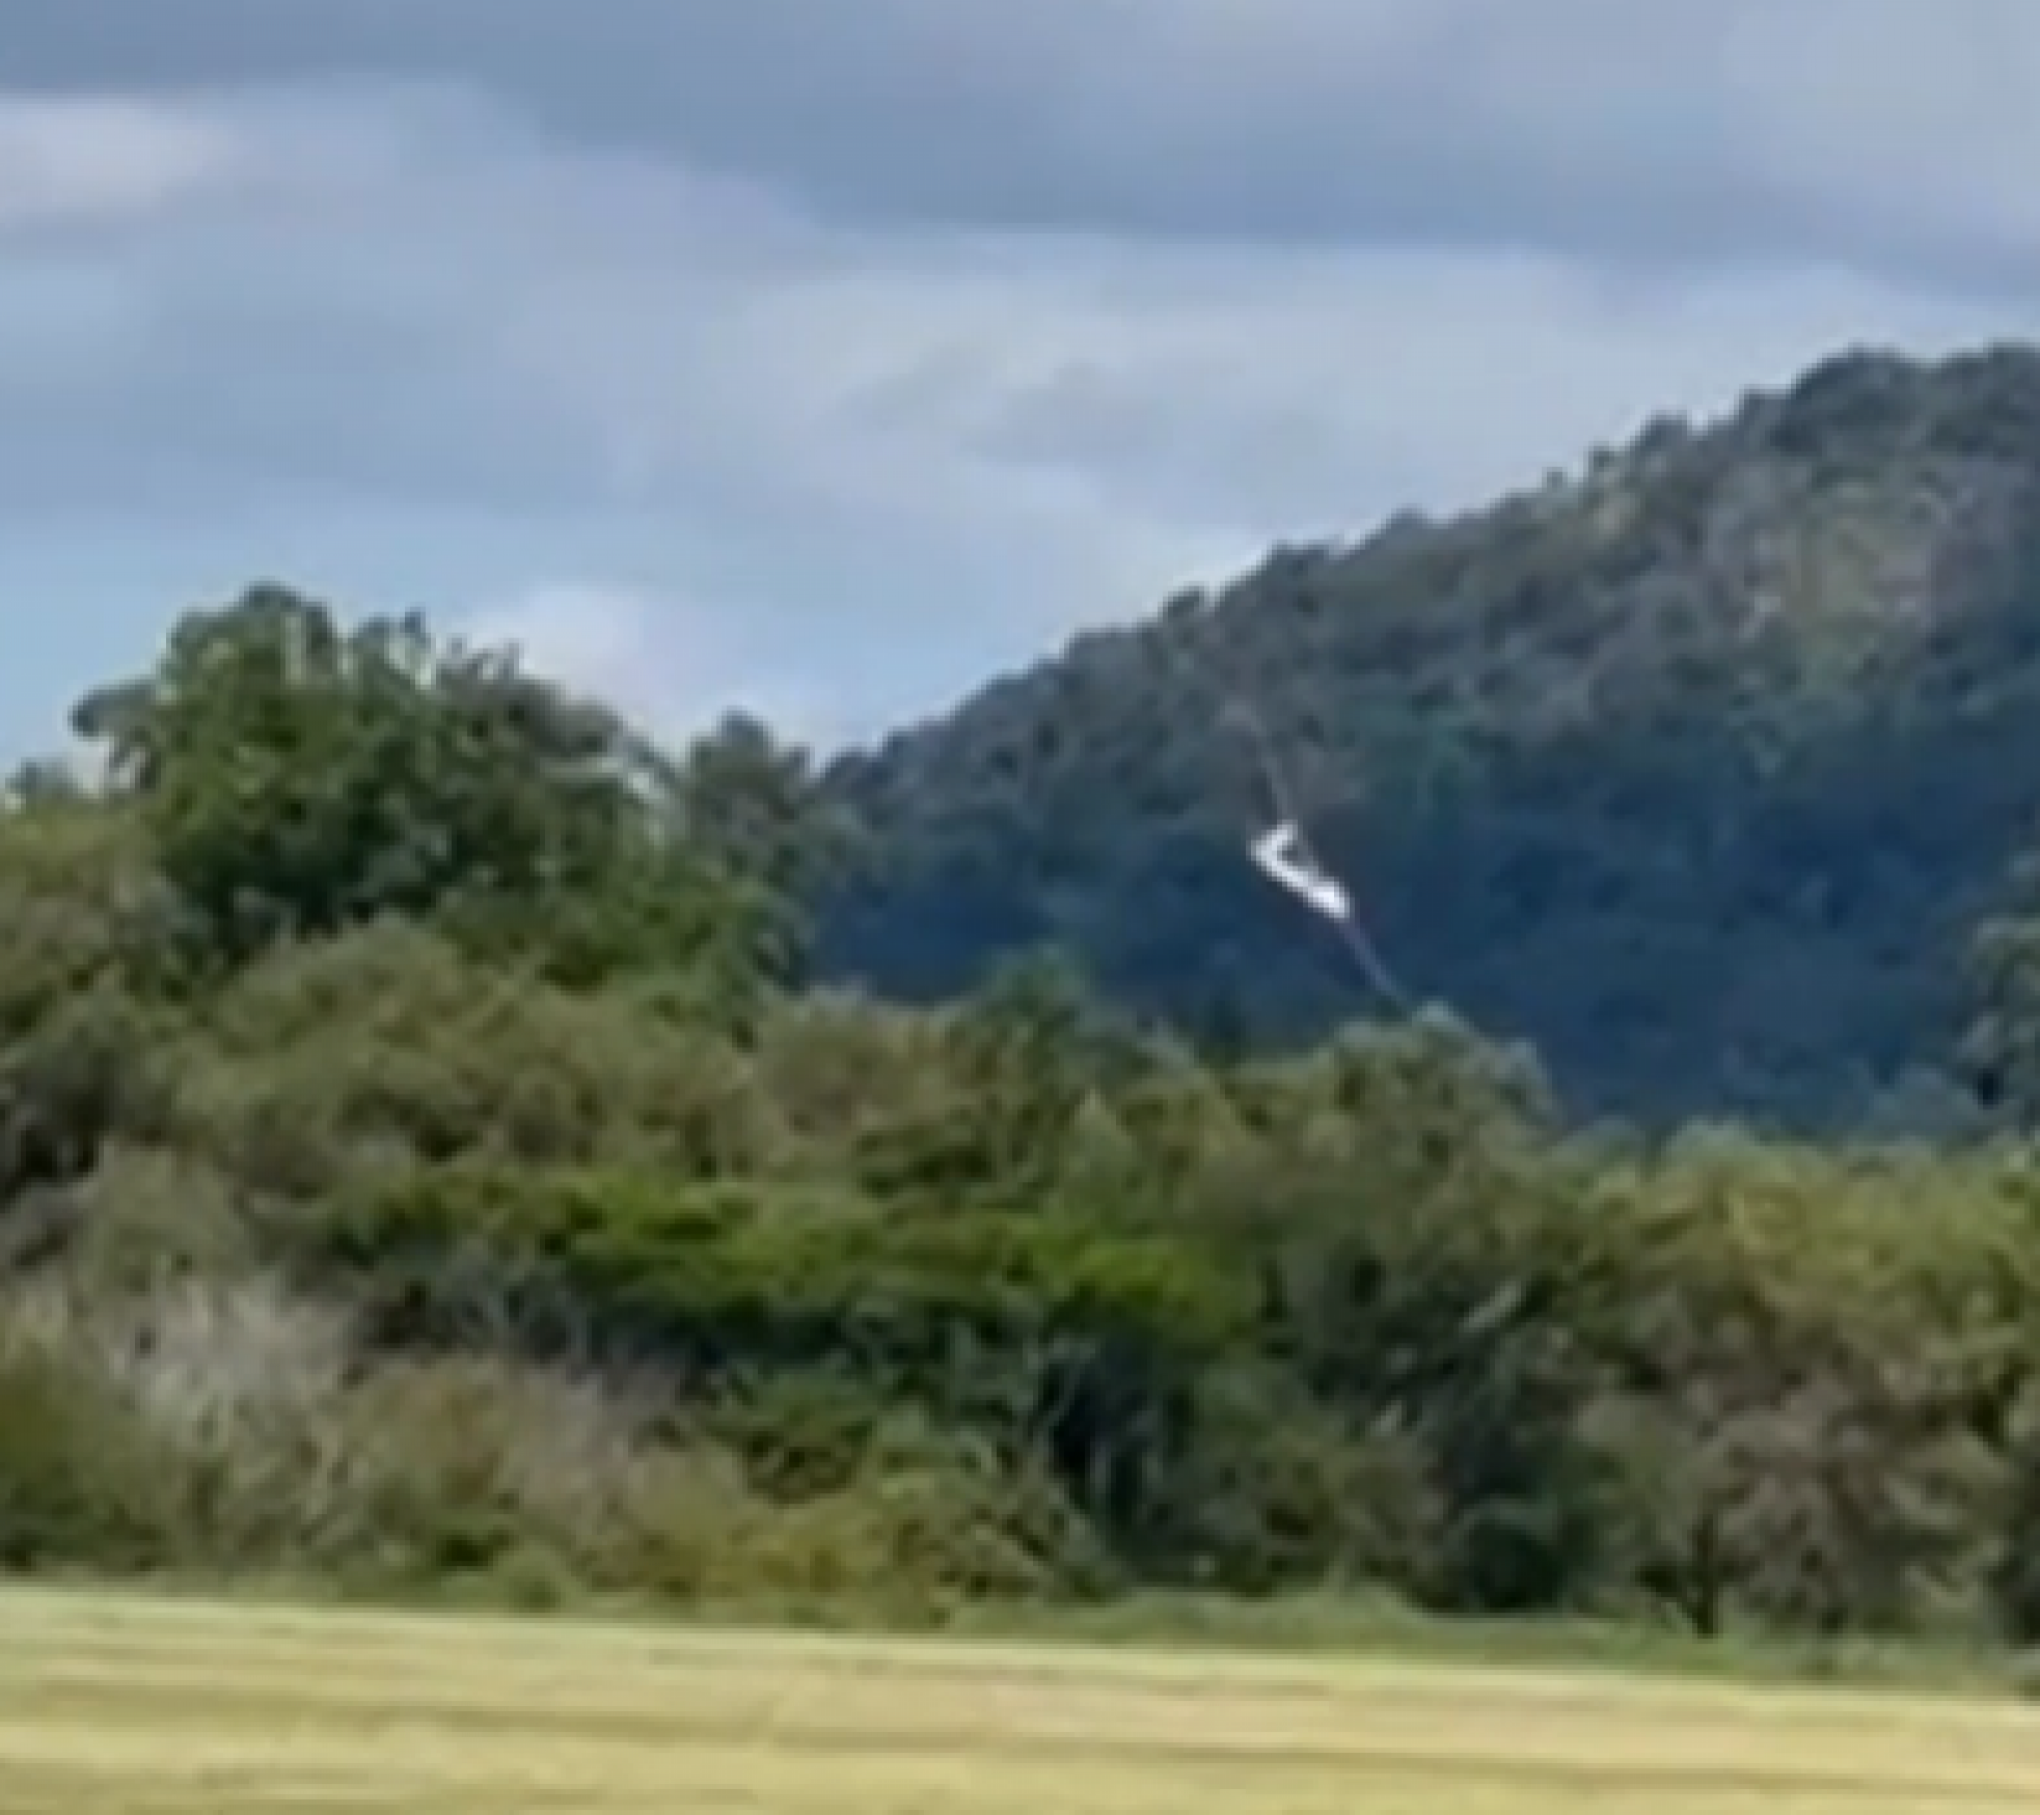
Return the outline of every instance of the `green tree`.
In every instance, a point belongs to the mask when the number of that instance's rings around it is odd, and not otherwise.
[[[761,923],[778,907],[691,849],[657,810],[663,778],[645,745],[607,710],[523,672],[511,657],[440,642],[418,618],[343,626],[331,608],[276,587],[256,587],[230,607],[185,618],[152,674],[90,695],[77,709],[77,729],[102,744],[118,790],[133,799],[199,958],[237,964],[282,940],[316,938],[389,915],[442,923],[469,944],[527,958],[577,981],[713,959],[737,981],[750,973],[766,943]]]
[[[1983,1104],[1998,1120],[2029,1133],[2040,1128],[2040,856],[2028,854],[2015,861],[2002,904],[1979,926],[1970,943],[1971,1012],[1959,1050],[1959,1064]]]

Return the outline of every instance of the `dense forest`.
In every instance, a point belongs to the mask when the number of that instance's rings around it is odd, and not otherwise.
[[[525,1596],[630,1595],[683,1604],[1091,1603],[1140,1591],[1356,1591],[1446,1613],[1602,1615],[1831,1636],[1925,1630],[2040,1640],[2040,1177],[2022,1140],[2040,1094],[2040,891],[2001,872],[1990,917],[1898,967],[1893,1001],[1943,970],[1971,978],[1947,1073],[1976,1083],[1990,1128],[1930,1143],[1587,1125],[1564,1113],[1534,1053],[1444,1011],[1339,1026],[1285,1052],[1141,1017],[1053,951],[1022,955],[948,1003],[906,1006],[821,983],[813,906],[884,875],[886,837],[806,755],[744,719],[675,752],[498,654],[268,588],[182,621],[150,669],[79,702],[94,779],[44,767],[15,777],[0,823],[0,1557],[10,1570],[290,1577],[396,1592],[458,1582]],[[1461,752],[1529,748],[1517,820],[1443,773],[1428,785],[1452,825],[1515,824],[1508,865],[1528,901],[1532,852],[1601,834],[1632,875],[1647,802],[1689,882],[1703,830],[1668,823],[1721,763],[1712,833],[1739,888],[1765,873],[1780,895],[1769,934],[1746,903],[1734,946],[1752,965],[1837,948],[1850,977],[1870,960],[1844,899],[1928,924],[1919,876],[2017,791],[1939,718],[1911,739],[1988,798],[1923,815],[1880,744],[1853,780],[1830,768],[1889,640],[1859,654],[1844,610],[1806,648],[1773,775],[1815,830],[1888,809],[1907,830],[1888,893],[1840,888],[1844,842],[1759,852],[1742,744],[1671,739],[1673,635],[1705,597],[1662,600],[1601,707],[1539,733],[1504,635],[1385,615],[1416,582],[1498,543],[1478,527],[1398,530],[1367,560],[1409,564],[1374,636],[1403,651],[1398,700],[1460,672]],[[1088,815],[1084,777],[1113,774],[1098,811],[1182,786],[1146,639],[1121,639],[975,709],[1039,740],[1033,798],[1064,804],[1070,871],[1121,835]],[[1585,507],[1572,496],[1508,507],[1527,527],[1515,578],[1460,585],[1466,604],[1533,594],[1580,637],[1637,608],[1632,531],[1566,560]],[[1868,486],[1892,486],[1883,435],[1916,377],[1848,366],[1762,419],[1815,447],[1852,422]],[[1979,489],[2011,469],[1985,431],[2015,432],[2023,366],[1941,379]],[[1275,563],[1286,624],[1349,663],[1313,576],[1350,570],[1327,556]],[[1554,964],[1561,903],[1592,889],[1561,865],[1512,943]],[[1924,669],[1945,677],[1986,616],[1937,643],[1934,580],[1912,621]],[[2001,658],[1959,690],[1992,725],[2027,670]],[[1600,741],[1620,706],[1663,755],[1617,773]],[[1671,493],[1608,478],[1613,521],[1669,510]],[[1237,602],[1214,619],[1241,651],[1281,645]],[[1700,910],[1678,893],[1660,957],[1686,952]],[[1589,561],[1609,563],[1592,605],[1552,589]],[[1836,980],[1821,972],[1772,1011],[1812,1014]],[[1689,481],[1706,452],[1673,436],[1658,456]],[[1696,628],[1691,687],[1726,686]],[[1751,710],[1787,697],[1752,655]],[[2006,415],[1956,411],[1991,376]],[[1699,1016],[1663,1036],[1708,1051],[1713,1023]],[[930,759],[912,741],[881,761],[898,778]],[[1594,913],[1643,929],[1634,890]],[[1720,506],[1694,482],[1683,536]],[[1412,737],[1400,789],[1437,749]]]
[[[2040,806],[2040,352],[2004,347],[1929,365],[1873,352],[1840,356],[1709,426],[1667,420],[1494,508],[1445,522],[1399,517],[1356,546],[1281,549],[1232,586],[1180,598],[1151,623],[1081,639],[1060,659],[994,685],[952,715],[836,764],[827,786],[872,826],[872,863],[831,897],[822,955],[827,972],[909,1000],[941,1000],[1030,945],[1066,946],[1111,997],[1174,1023],[1293,1043],[1321,1036],[1361,1006],[1336,952],[1240,864],[1241,844],[1270,811],[1242,712],[1264,719],[1323,846],[1413,991],[1538,1048],[1569,1106],[1666,1124],[1724,1113],[1803,1133],[1854,1125],[1929,1132],[1962,1115],[1940,1065],[1962,1013],[1958,954]]]

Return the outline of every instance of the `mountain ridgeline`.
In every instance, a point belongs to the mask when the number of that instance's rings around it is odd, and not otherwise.
[[[951,715],[836,763],[826,785],[871,834],[870,860],[825,913],[824,968],[913,999],[947,997],[1020,948],[1065,945],[1111,994],[1210,1038],[1281,1042],[1314,1036],[1364,1007],[1337,950],[1242,863],[1242,842],[1269,811],[1241,707],[1266,721],[1315,835],[1413,992],[1538,1049],[1575,1108],[1657,1121],[1719,1113],[1807,1127],[1943,1118],[1968,933],[1997,897],[2040,801],[2040,351],[2004,346],[1930,364],[1874,352],[1845,353],[1708,426],[1658,420],[1623,448],[1477,513],[1446,521],[1400,516],[1357,545],[1283,549],[1216,594],[1184,594],[1140,627],[1079,637],[1060,658],[987,688]]]

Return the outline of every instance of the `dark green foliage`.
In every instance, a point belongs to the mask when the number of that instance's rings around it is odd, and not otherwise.
[[[1845,361],[1711,436],[1661,427],[1571,491],[1445,527],[1397,525],[1361,552],[1282,552],[1228,604],[1173,607],[1163,631],[1099,641],[942,729],[818,782],[803,755],[740,719],[676,755],[508,664],[406,625],[357,628],[274,588],[186,622],[152,674],[81,709],[116,761],[103,789],[24,777],[0,819],[0,1568],[299,1572],[342,1583],[459,1585],[541,1606],[584,1592],[936,1616],[969,1599],[1351,1590],[1453,1613],[1637,1615],[1715,1634],[1753,1623],[1818,1636],[1951,1628],[2030,1644],[2039,1625],[2040,1179],[2029,1150],[2040,1075],[2031,878],[2005,869],[2029,788],[1997,736],[2024,705],[2018,540],[1989,542],[2040,408],[2018,359],[1941,370]],[[1328,1013],[1331,966],[1238,862],[1247,781],[1212,735],[1219,706],[1170,651],[1189,639],[1251,669],[1282,713],[1336,838],[1364,831],[1398,935],[1457,1001],[1543,1033],[1590,1097],[1868,1112],[1818,1141],[1698,1125],[1673,1136],[1570,1120],[1539,1055],[1441,1009],[1370,1026]],[[857,890],[865,939],[935,940],[924,981],[993,965],[967,995],[914,1010],[811,984],[807,899]],[[1866,599],[1779,556],[1752,581],[1723,522],[1797,523],[1824,548],[1853,497]],[[1912,511],[1939,486],[1958,520],[1922,580]],[[1271,1009],[1323,1038],[1283,1053],[1253,1037]],[[1196,1003],[1192,1028],[1142,1019],[1141,1000]],[[1896,600],[1916,580],[1937,608],[1903,630]],[[1745,610],[1759,580],[1791,608]]]
[[[227,609],[186,618],[153,675],[94,694],[75,713],[78,730],[101,741],[119,786],[132,796],[195,961],[236,964],[286,939],[321,937],[392,915],[435,922],[485,954],[529,958],[578,982],[698,958],[727,940],[762,944],[750,898],[784,900],[774,854],[760,851],[756,878],[740,867],[753,852],[689,845],[671,827],[682,815],[681,787],[605,709],[570,698],[496,654],[440,645],[417,620],[343,629],[327,608],[263,586]],[[704,817],[715,794],[765,785],[747,770],[725,779],[714,769],[685,788],[687,817]],[[801,777],[778,778],[769,745],[754,754],[753,768],[768,772],[774,813]]]
[[[1362,1002],[1335,948],[1241,862],[1267,810],[1252,742],[1226,706],[1244,701],[1268,721],[1323,844],[1413,990],[1538,1047],[1570,1102],[1662,1121],[1697,1112],[1829,1127],[1855,1119],[1913,1065],[1945,1062],[1962,987],[1957,949],[2040,810],[2040,354],[2006,349],[1930,366],[1870,354],[1840,358],[1702,432],[1662,423],[1572,478],[1446,523],[1399,520],[1354,546],[1282,550],[1214,596],[1182,598],[1151,624],[1078,640],[1061,659],[992,687],[946,719],[839,762],[827,782],[866,821],[871,849],[859,881],[830,897],[825,968],[916,999],[954,994],[1016,948],[1062,943],[1115,995],[1210,1037],[1315,1038]]]

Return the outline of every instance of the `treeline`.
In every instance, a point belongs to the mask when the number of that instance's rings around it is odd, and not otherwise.
[[[908,1605],[1103,1598],[1145,1589],[1370,1591],[1445,1612],[1629,1614],[1713,1633],[1754,1625],[1828,1636],[1925,1630],[2040,1641],[2040,1176],[2015,1140],[1948,1149],[1789,1146],[1712,1128],[1661,1141],[1563,1123],[1532,1060],[1437,1014],[1277,1060],[1179,1038],[1110,1013],[1052,956],[1014,964],[967,1001],[913,1012],[810,986],[802,899],[860,852],[795,753],[746,722],[667,755],[599,708],[409,624],[345,629],[317,604],[267,589],[182,625],[153,673],[83,703],[103,778],[24,773],[0,822],[0,1564],[16,1570],[294,1575],[394,1589],[461,1581],[511,1592]],[[2028,950],[2011,922],[1994,931],[1972,1069],[2013,1106],[2033,1075]]]

